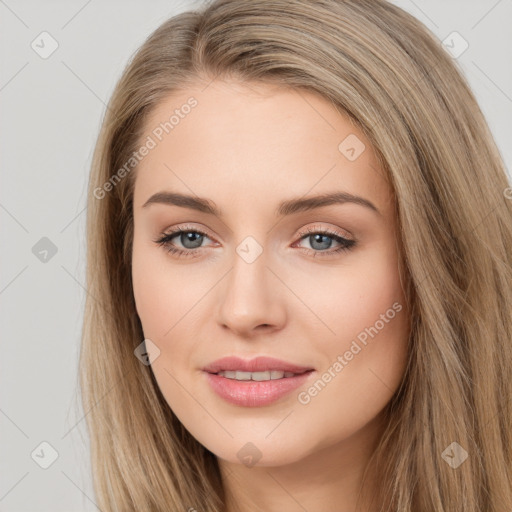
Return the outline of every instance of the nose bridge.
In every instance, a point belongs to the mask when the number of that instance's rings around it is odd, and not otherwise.
[[[278,327],[284,319],[284,307],[280,300],[281,294],[274,288],[279,283],[267,267],[270,262],[270,255],[254,237],[248,236],[234,249],[232,268],[227,277],[222,292],[219,317],[220,322],[236,331],[248,331],[260,325]]]

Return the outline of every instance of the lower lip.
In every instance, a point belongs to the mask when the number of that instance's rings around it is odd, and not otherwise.
[[[240,381],[233,379],[229,379],[219,375],[205,372],[208,382],[213,390],[221,397],[232,404],[249,407],[253,407],[266,405],[276,401],[304,384],[314,371],[309,371],[292,377],[265,381]]]

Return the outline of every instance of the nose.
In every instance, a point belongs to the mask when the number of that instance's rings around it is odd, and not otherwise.
[[[233,267],[218,290],[219,298],[218,322],[224,329],[228,328],[239,336],[250,337],[260,332],[269,333],[282,328],[286,319],[283,284],[275,275],[275,269],[269,269],[265,251],[255,261],[249,262],[237,254],[234,255]]]

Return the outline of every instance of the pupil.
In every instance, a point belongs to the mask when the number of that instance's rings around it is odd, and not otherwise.
[[[311,244],[312,247],[318,249],[328,249],[330,246],[332,241],[330,237],[326,235],[320,234],[315,234],[309,238],[313,238],[313,242]],[[323,246],[317,247],[313,244],[322,239],[322,238],[326,239],[326,242],[324,242]]]
[[[199,233],[191,232],[185,232],[187,233],[182,233],[181,238],[181,242],[184,246],[185,248],[190,249],[196,248],[201,246],[202,238],[204,236]],[[191,246],[186,244],[190,242],[192,244]]]

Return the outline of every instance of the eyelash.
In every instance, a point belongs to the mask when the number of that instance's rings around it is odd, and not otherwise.
[[[300,241],[314,234],[326,235],[341,244],[339,247],[333,250],[321,251],[310,249],[302,248],[309,252],[314,252],[313,257],[328,257],[351,249],[356,245],[356,241],[342,237],[339,233],[329,230],[315,229],[314,227],[307,229],[300,233]],[[198,253],[201,248],[184,250],[177,248],[171,244],[170,240],[183,233],[196,233],[209,238],[208,234],[198,229],[187,226],[183,226],[169,233],[162,233],[160,238],[153,241],[168,252],[180,258],[185,257],[195,257],[194,253]]]

